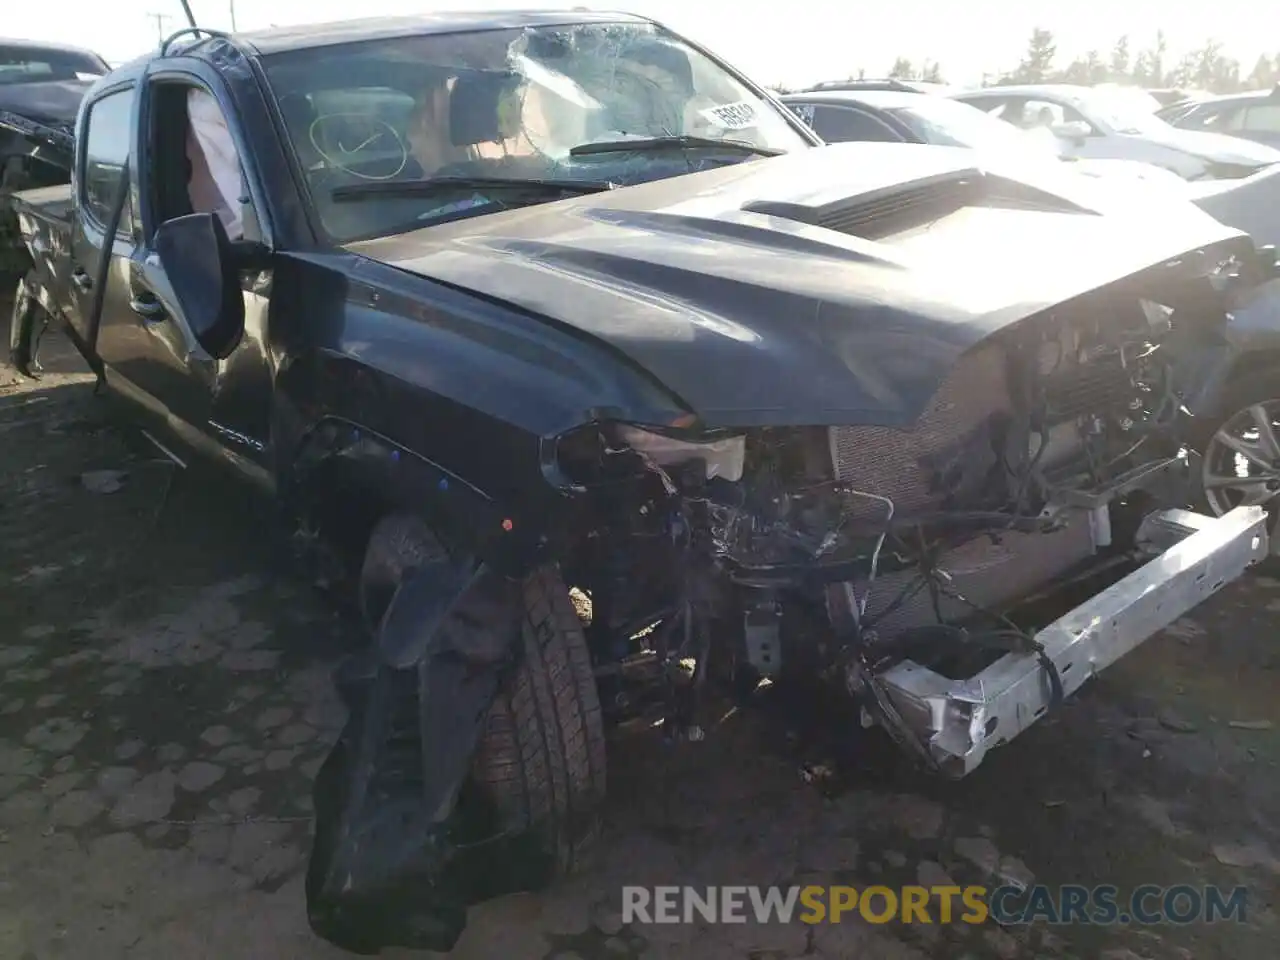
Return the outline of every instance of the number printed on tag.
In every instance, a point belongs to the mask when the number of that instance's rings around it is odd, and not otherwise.
[[[745,101],[712,107],[701,111],[702,115],[710,122],[719,127],[727,129],[739,129],[755,125],[757,113],[754,105]]]

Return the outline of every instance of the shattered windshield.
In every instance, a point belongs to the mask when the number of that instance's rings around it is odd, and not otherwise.
[[[514,204],[559,198],[554,190],[523,191],[471,188],[467,178],[580,182],[637,183],[804,148],[811,144],[792,121],[733,74],[671,33],[650,23],[593,23],[401,37],[275,54],[264,59],[265,70],[313,203],[326,232],[338,242],[395,233],[454,218],[505,209]],[[423,191],[350,190],[364,183],[437,180],[457,178],[457,189],[439,184]],[[636,149],[614,149],[602,145],[635,139]]]

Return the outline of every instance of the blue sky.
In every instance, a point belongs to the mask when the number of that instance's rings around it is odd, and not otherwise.
[[[563,5],[623,9],[659,20],[711,48],[761,82],[795,84],[848,75],[862,66],[871,75],[886,73],[896,55],[940,60],[948,79],[960,83],[978,82],[984,70],[1008,69],[1017,62],[1031,29],[1039,24],[1056,31],[1060,58],[1064,61],[1095,46],[1107,53],[1118,35],[1128,32],[1134,49],[1147,45],[1162,27],[1168,39],[1171,59],[1215,36],[1248,72],[1259,54],[1280,55],[1280,14],[1268,3],[1251,0],[1217,0],[1213,4],[1148,0],[967,0],[963,3],[940,0],[894,0],[854,3],[831,0],[789,0],[776,4],[721,0],[635,0],[617,6],[568,0]],[[184,26],[179,0],[47,0],[6,4],[3,30],[7,36],[61,41],[95,48],[111,61],[129,59],[155,44],[157,25],[150,13],[166,14],[165,30]],[[191,0],[201,25],[229,29],[232,1],[239,29],[383,14],[413,13],[433,8],[419,0],[213,0]],[[436,7],[451,10],[556,5],[503,0],[447,0]],[[1276,49],[1261,46],[1260,36]]]

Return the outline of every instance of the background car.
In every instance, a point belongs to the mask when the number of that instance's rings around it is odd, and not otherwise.
[[[1175,128],[1148,111],[1135,106],[1131,98],[1106,89],[1051,84],[1043,85],[989,87],[950,95],[1024,129],[1047,128],[1058,139],[1060,152],[1065,156],[1135,160],[1163,167],[1188,180],[1244,177],[1280,161],[1280,149],[1221,134]]]
[[[890,78],[877,79],[864,78],[820,82],[802,92],[829,91],[895,91],[909,93],[943,94],[953,89],[949,84],[927,81],[902,80]]]
[[[1135,110],[1140,110],[1147,113],[1154,113],[1161,109],[1164,105],[1160,98],[1145,89],[1124,84],[1109,82],[1095,85],[1092,89],[1099,92],[1105,93]]]
[[[1215,132],[1243,138],[1280,147],[1280,83],[1275,88],[1269,91],[1256,91],[1208,98],[1186,104],[1165,118],[1173,126],[1187,130]]]
[[[1024,132],[969,105],[934,95],[880,87],[872,89],[815,91],[782,95],[780,99],[807,123],[828,143],[854,141],[888,141],[964,147],[986,151],[1035,163],[1063,161],[1052,135],[1037,136],[1034,132]],[[1071,165],[1081,173],[1096,176],[1128,176],[1183,187],[1185,182],[1166,169],[1132,160],[1075,160]]]
[[[1171,107],[1195,101],[1210,96],[1205,91],[1173,87],[1165,88],[1147,88],[1146,92],[1157,100],[1161,105],[1159,113]]]

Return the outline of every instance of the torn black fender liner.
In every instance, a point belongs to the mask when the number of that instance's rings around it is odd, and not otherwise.
[[[25,377],[36,379],[40,369],[38,353],[41,335],[48,323],[48,318],[28,286],[25,276],[16,287],[10,323],[9,354],[10,363]]]
[[[341,687],[349,712],[349,721],[314,782],[316,832],[306,882],[309,920],[315,933],[345,949],[368,954],[390,946],[448,951],[462,933],[468,903],[547,882],[552,872],[552,858],[530,848],[524,838],[494,835],[482,812],[458,804],[491,705],[519,655],[522,620],[521,586],[483,565],[473,571],[432,565],[419,569],[397,592],[380,628],[376,665]]]

